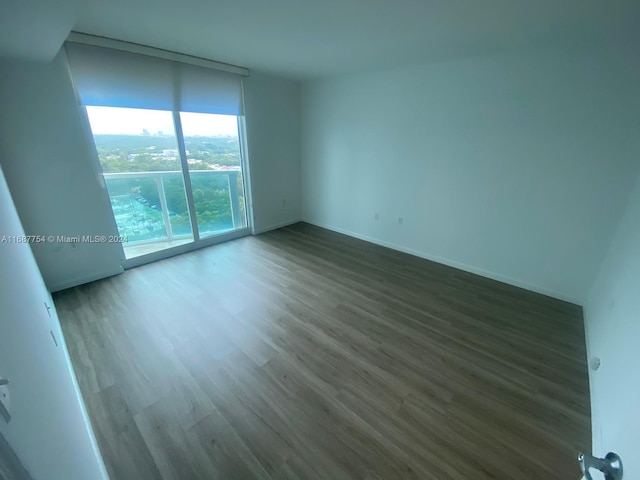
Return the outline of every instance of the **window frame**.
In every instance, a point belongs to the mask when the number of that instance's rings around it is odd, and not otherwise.
[[[180,111],[175,110],[157,110],[172,113],[174,129],[177,142],[183,179],[193,236],[193,241],[180,245],[171,247],[130,258],[126,257],[123,243],[119,244],[120,262],[125,270],[217,244],[250,235],[254,232],[253,204],[251,194],[250,166],[247,152],[246,123],[244,113],[236,115],[243,189],[246,226],[226,232],[210,234],[201,239],[197,221],[191,181],[188,165]],[[91,145],[92,163],[104,201],[108,206],[114,234],[119,234],[117,223],[111,208],[111,202],[90,123],[86,105],[79,105],[85,132]]]

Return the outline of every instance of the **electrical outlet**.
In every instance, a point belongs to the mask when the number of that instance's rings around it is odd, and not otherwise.
[[[374,215],[374,219],[377,220],[379,220],[380,215],[378,214],[380,213],[375,213]]]
[[[403,217],[399,217],[398,220],[398,224],[402,225],[404,220],[403,221]]]
[[[11,412],[11,401],[9,388],[8,384],[3,384],[5,385],[0,385],[0,416],[4,418],[5,422],[9,423],[11,419],[10,410]]]

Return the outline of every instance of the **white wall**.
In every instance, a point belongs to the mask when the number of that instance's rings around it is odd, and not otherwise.
[[[107,477],[79,392],[55,309],[36,264],[32,251],[27,244],[6,241],[14,236],[21,237],[24,233],[0,168],[0,237],[5,239],[0,245],[0,377],[9,379],[12,418],[8,425],[0,416],[0,431],[35,480],[99,480]],[[48,314],[45,303],[52,307]]]
[[[640,330],[640,181],[639,177],[621,222],[617,230],[593,287],[585,309],[585,320],[589,358],[600,357],[601,365],[597,371],[590,370],[590,381],[592,408],[593,451],[600,457],[612,450],[622,456],[626,479],[640,478]]]
[[[252,71],[244,81],[244,93],[249,154],[251,165],[252,194],[254,217],[254,231],[258,233],[298,221],[301,217],[300,140],[300,86],[298,82],[258,72]]]
[[[627,58],[616,53],[590,49],[583,52],[544,51],[513,55],[501,55],[306,82],[302,87],[302,162],[303,220],[560,298],[583,303],[638,168],[637,114],[639,110],[638,71]]]
[[[93,156],[84,132],[80,114],[66,65],[64,56],[58,55],[52,63],[0,60],[0,160],[26,232],[31,235],[108,235],[117,233],[107,196],[100,188],[91,163]],[[47,242],[31,245],[48,289],[57,290],[121,272],[119,245],[112,244],[68,244]]]

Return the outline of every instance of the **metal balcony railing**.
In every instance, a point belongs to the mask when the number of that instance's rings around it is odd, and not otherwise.
[[[159,171],[151,172],[103,173],[120,236],[127,238],[127,243],[157,242],[192,237],[194,228],[191,224],[187,200],[181,171]],[[246,226],[241,170],[237,169],[227,170],[189,170],[199,235],[203,237],[244,227]]]

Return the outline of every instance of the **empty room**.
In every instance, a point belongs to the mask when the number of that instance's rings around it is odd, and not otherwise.
[[[0,480],[251,480],[538,479],[631,480],[640,478],[640,321],[640,120],[639,3],[568,0],[564,2],[454,1],[167,1],[8,0],[0,5]]]

